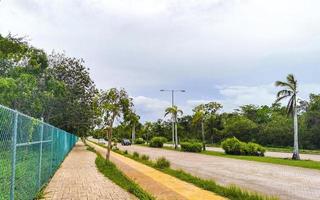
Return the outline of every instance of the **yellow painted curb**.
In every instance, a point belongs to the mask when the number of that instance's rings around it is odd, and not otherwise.
[[[180,180],[174,177],[159,171],[146,165],[140,163],[131,159],[116,153],[112,152],[111,155],[122,162],[126,163],[127,164],[131,167],[145,175],[151,178],[156,182],[166,187],[171,189],[180,195],[186,198],[186,199],[195,200],[225,200],[226,198],[217,195],[212,192],[207,191],[197,187],[189,183]]]

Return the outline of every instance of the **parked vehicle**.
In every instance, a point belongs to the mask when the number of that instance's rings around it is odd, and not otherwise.
[[[107,141],[104,139],[99,139],[98,142],[100,144],[107,144]]]
[[[128,139],[122,139],[121,144],[124,146],[130,146],[131,145],[131,141]]]

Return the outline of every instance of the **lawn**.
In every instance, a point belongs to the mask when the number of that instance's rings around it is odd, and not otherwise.
[[[230,155],[220,152],[208,151],[204,151],[200,153],[200,154],[212,156],[216,156],[228,158],[237,159],[243,160],[260,162],[267,163],[283,165],[306,168],[320,170],[320,163],[319,161],[305,160],[295,160],[282,158],[268,157],[247,156],[234,155]],[[180,149],[175,149],[172,147],[165,146],[163,149],[178,151],[180,151]],[[147,145],[142,145],[145,146]]]
[[[291,147],[265,147],[267,151],[272,152],[276,152],[291,153],[293,152],[293,148]],[[299,149],[299,152],[303,154],[313,154],[320,155],[320,150],[318,149],[314,150],[304,149]],[[217,144],[206,144],[207,147],[220,147],[221,149],[221,145]],[[168,142],[167,144],[169,144]]]

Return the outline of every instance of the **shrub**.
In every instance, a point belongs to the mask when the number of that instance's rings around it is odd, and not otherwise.
[[[126,150],[122,153],[127,154],[128,154],[128,151]]]
[[[221,143],[222,144],[222,148],[224,149],[226,154],[241,155],[241,153],[243,150],[243,146],[242,142],[237,139],[238,138],[232,137],[234,138],[228,138]]]
[[[145,142],[143,138],[138,138],[135,140],[135,144],[144,144]]]
[[[134,158],[139,158],[139,153],[138,152],[134,152],[133,155]]]
[[[156,137],[152,138],[149,144],[150,147],[154,147],[159,148],[163,147],[163,145],[166,141],[167,143],[167,139],[163,137]]]
[[[169,168],[170,166],[170,161],[168,161],[165,157],[161,157],[157,159],[155,165],[156,168],[162,169]]]
[[[181,151],[190,152],[201,152],[202,150],[202,144],[198,142],[183,142],[179,145],[181,145]]]
[[[265,148],[260,145],[255,143],[249,142],[247,145],[247,155],[260,156],[264,156],[265,150],[266,152]]]
[[[147,155],[142,155],[141,158],[142,160],[147,161],[149,160],[149,156]]]
[[[241,142],[241,141],[234,137],[233,138],[229,138],[225,140],[220,144],[222,144],[222,148],[224,149],[226,154],[239,155],[247,155],[260,156],[264,156],[265,150],[265,148],[258,144],[250,142],[248,143]]]

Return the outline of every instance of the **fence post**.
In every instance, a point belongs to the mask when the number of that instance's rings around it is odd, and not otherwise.
[[[10,200],[14,200],[15,180],[15,176],[16,158],[16,146],[17,140],[18,118],[18,113],[19,112],[15,111],[14,116],[14,125],[13,129],[12,144],[12,158],[11,173],[12,171],[11,177],[11,181],[10,196]]]
[[[51,177],[53,170],[53,151],[54,139],[53,138],[54,136],[53,131],[54,133],[54,129],[55,128],[51,127],[51,162],[50,175]]]
[[[43,118],[41,118],[40,136],[40,149],[39,164],[39,170],[38,179],[39,177],[38,182],[38,187],[40,190],[41,184],[41,175],[42,159],[42,154],[43,138],[43,131],[44,129]]]

